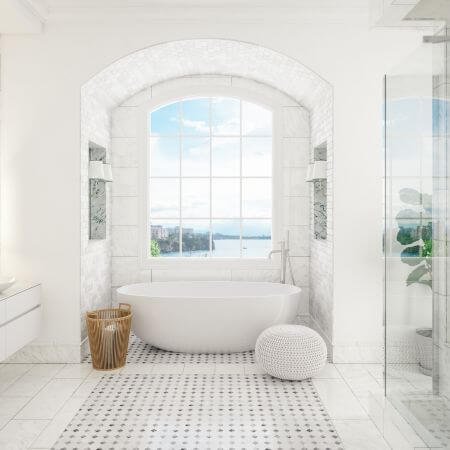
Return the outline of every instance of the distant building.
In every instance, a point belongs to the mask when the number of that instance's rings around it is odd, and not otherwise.
[[[169,229],[165,228],[161,225],[151,225],[151,237],[158,240],[167,239],[169,235]]]

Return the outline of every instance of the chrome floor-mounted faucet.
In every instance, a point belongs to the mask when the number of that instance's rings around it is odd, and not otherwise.
[[[289,256],[289,249],[287,243],[283,240],[279,242],[280,248],[280,249],[270,251],[267,258],[271,259],[272,255],[276,253],[280,253],[281,266],[280,267],[280,282],[284,284],[286,283],[286,272],[287,264]]]

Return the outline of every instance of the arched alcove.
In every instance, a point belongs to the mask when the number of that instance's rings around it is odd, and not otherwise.
[[[309,68],[292,58],[267,48],[248,43],[218,39],[192,39],[159,44],[132,53],[114,62],[85,83],[81,90],[81,287],[82,339],[85,338],[83,313],[87,310],[110,304],[111,286],[121,285],[121,274],[132,271],[124,282],[138,281],[142,278],[132,263],[127,269],[127,258],[111,262],[111,237],[108,229],[106,240],[89,241],[89,212],[88,179],[89,143],[93,142],[107,149],[107,159],[110,155],[112,111],[120,105],[127,107],[127,101],[140,93],[145,96],[145,92],[153,86],[185,77],[208,75],[225,76],[242,80],[248,80],[261,87],[263,93],[265,86],[278,91],[282,97],[291,99],[292,104],[306,108],[309,114],[310,128],[310,160],[314,160],[314,148],[322,148],[326,143],[326,157],[328,164],[327,178],[331,178],[332,156],[332,90],[331,85]],[[304,290],[310,299],[309,310],[304,311],[305,315],[310,313],[329,342],[332,335],[332,239],[314,240],[314,233],[310,230],[310,251],[306,276],[309,282]],[[332,191],[327,189],[327,204],[328,212],[327,227],[331,230]],[[107,203],[107,217],[112,214],[111,205]],[[285,139],[296,139],[295,135],[286,134]],[[114,264],[121,264],[120,270],[116,270]],[[311,201],[311,217],[314,213]]]

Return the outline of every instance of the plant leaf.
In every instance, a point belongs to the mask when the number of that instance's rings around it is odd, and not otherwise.
[[[424,259],[421,255],[421,247],[417,245],[405,248],[401,253],[401,261],[411,266],[415,266],[421,263]]]
[[[430,281],[431,283],[431,280],[421,280],[422,277],[429,274],[429,271],[425,265],[421,265],[417,267],[408,275],[406,282],[407,286],[408,286],[414,283],[422,283],[425,281]]]
[[[409,245],[419,240],[420,238],[419,231],[418,233],[418,228],[400,226],[398,233],[396,238],[399,243],[403,245]]]

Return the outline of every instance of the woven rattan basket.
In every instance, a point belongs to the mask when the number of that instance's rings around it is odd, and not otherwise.
[[[132,319],[131,305],[121,303],[118,308],[106,309],[88,312],[86,318],[90,349],[93,367],[98,370],[111,370],[119,368],[125,365]]]

